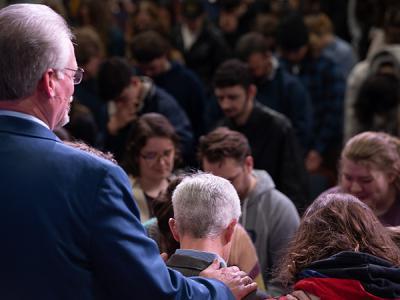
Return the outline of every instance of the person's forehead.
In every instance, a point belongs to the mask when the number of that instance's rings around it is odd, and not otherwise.
[[[229,178],[236,174],[237,170],[240,169],[240,165],[237,161],[232,158],[226,158],[219,162],[209,162],[205,157],[203,160],[203,167],[204,171],[213,173],[215,175],[226,178]]]
[[[245,93],[245,89],[243,86],[239,85],[233,85],[235,86],[220,87],[216,87],[215,89],[215,93],[218,94],[238,94]]]
[[[174,144],[172,140],[170,138],[164,137],[150,137],[147,141],[144,147],[142,148],[174,148]]]
[[[352,161],[354,160],[344,158],[342,162],[342,168],[343,172],[347,174],[357,176],[355,175],[363,176],[367,176],[371,173],[371,169],[375,169],[373,168],[372,168],[370,163],[363,161]]]

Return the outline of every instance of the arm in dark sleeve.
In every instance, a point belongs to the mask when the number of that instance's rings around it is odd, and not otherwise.
[[[300,80],[293,76],[289,75],[288,84],[286,87],[287,97],[288,97],[287,101],[290,103],[289,112],[289,118],[292,120],[294,129],[295,129],[298,140],[302,147],[305,152],[309,149],[311,141],[313,126],[313,114],[311,100],[309,95],[307,91],[300,81]]]
[[[308,203],[309,199],[308,175],[305,170],[304,162],[301,153],[300,147],[299,145],[293,129],[289,124],[284,135],[281,147],[282,150],[281,155],[281,166],[279,174],[279,180],[280,186],[277,188],[290,199],[291,199],[300,212],[304,210]]]
[[[99,295],[105,295],[104,299],[127,299],[131,297],[139,299],[233,299],[231,292],[222,282],[200,278],[189,279],[185,278],[179,273],[167,268],[161,258],[156,245],[151,239],[147,237],[138,217],[139,213],[131,194],[128,179],[122,170],[118,166],[113,166],[108,169],[99,185],[97,198],[92,217],[91,224],[90,258],[93,268],[95,288]]]
[[[323,155],[331,147],[341,144],[343,129],[343,107],[344,103],[345,81],[337,65],[332,62],[327,64],[323,71],[323,88],[322,86],[323,92],[320,99],[316,99],[319,103],[314,115],[320,120],[315,125],[315,145],[314,149]]]

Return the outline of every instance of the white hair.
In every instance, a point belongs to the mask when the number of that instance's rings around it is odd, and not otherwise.
[[[230,224],[233,219],[238,220],[241,214],[240,201],[237,192],[231,183],[226,179],[206,173],[200,172],[184,178],[182,182],[177,186],[172,196],[172,203],[178,231],[182,234],[188,234],[194,238],[203,238],[209,236],[217,236]]]
[[[66,67],[69,59],[72,36],[72,34],[67,24],[63,18],[47,6],[38,4],[16,4],[0,9],[0,100],[16,100],[31,95],[34,91],[47,68],[62,69]]]

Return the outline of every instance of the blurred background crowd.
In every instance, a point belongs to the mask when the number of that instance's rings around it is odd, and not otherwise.
[[[160,248],[171,253],[177,248],[163,219],[173,214],[170,201],[166,200],[165,192],[181,170],[199,168],[230,180],[237,191],[242,203],[242,224],[255,246],[261,266],[261,273],[255,261],[235,262],[258,279],[261,288],[265,282],[273,292],[274,283],[270,273],[277,259],[274,255],[286,247],[288,238],[280,244],[279,238],[292,236],[299,226],[299,217],[316,197],[328,189],[352,194],[371,207],[383,225],[400,226],[399,178],[400,174],[400,112],[400,2],[395,0],[150,0],[139,1],[131,0],[45,0],[40,2],[51,7],[65,18],[74,29],[76,61],[84,70],[83,81],[76,86],[68,126],[56,130],[57,135],[64,141],[81,141],[99,150],[110,152],[130,177],[135,198],[150,235],[158,241]],[[247,198],[269,206],[257,207],[243,204]],[[1,7],[20,1],[0,1]],[[155,216],[159,227],[154,228]]]

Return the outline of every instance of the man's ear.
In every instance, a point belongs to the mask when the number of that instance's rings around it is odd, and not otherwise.
[[[177,242],[180,242],[180,238],[176,223],[176,220],[174,218],[170,218],[168,222],[169,227],[172,234],[174,238]]]
[[[39,85],[40,86],[40,90],[46,94],[46,96],[50,97],[54,97],[55,96],[56,80],[58,80],[57,75],[58,77],[57,71],[56,71],[52,69],[47,69],[42,78]]]
[[[250,155],[246,156],[246,157],[244,161],[244,166],[246,171],[251,172],[253,171],[254,167],[254,160],[252,156]]]
[[[257,93],[257,88],[255,84],[250,84],[248,88],[248,96],[251,98],[255,98],[255,97]]]
[[[225,229],[224,236],[224,240],[225,244],[229,244],[227,243],[231,242],[233,235],[234,232],[238,221],[237,219],[233,219],[229,224],[227,228]]]

